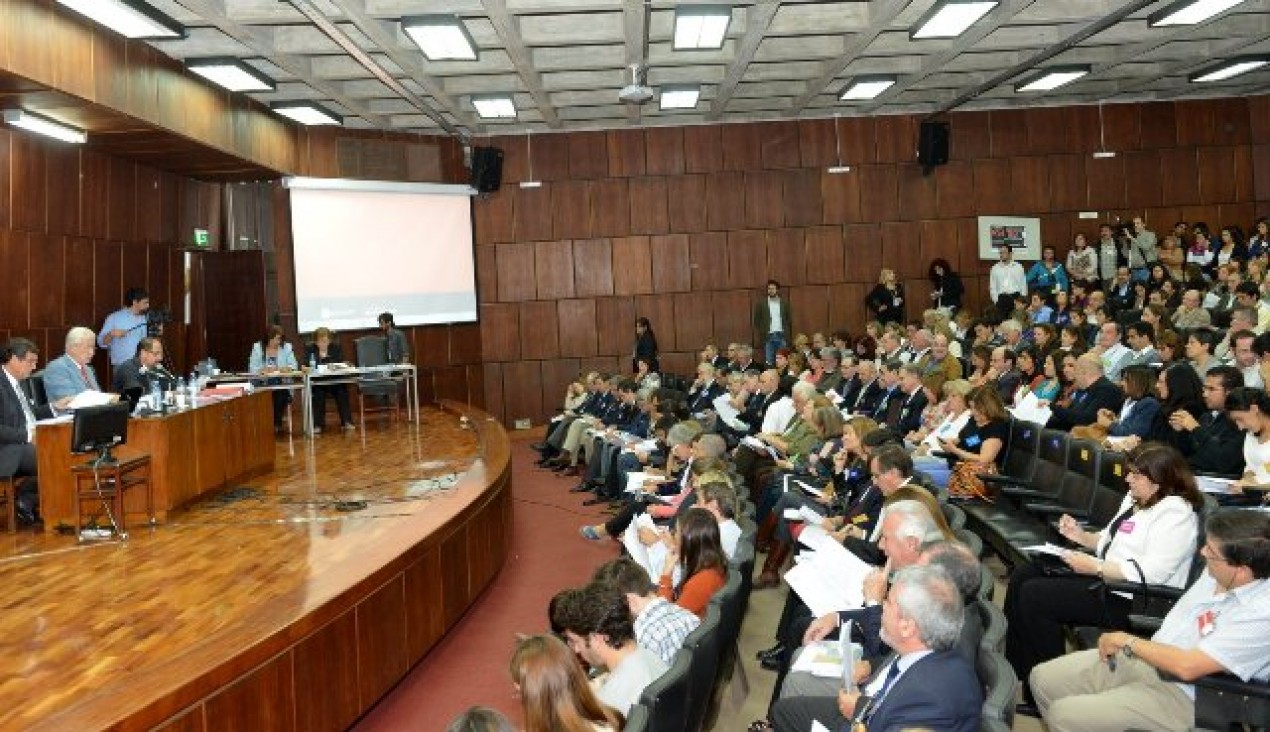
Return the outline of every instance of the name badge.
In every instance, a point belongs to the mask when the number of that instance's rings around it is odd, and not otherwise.
[[[1197,616],[1197,624],[1199,635],[1205,637],[1211,634],[1215,629],[1216,614],[1211,609]]]
[[[896,306],[900,306],[902,302],[902,298],[897,297],[893,299],[893,305]]]
[[[1130,534],[1132,533],[1135,527],[1134,521],[1130,520],[1126,520],[1120,524],[1119,533]]]
[[[981,439],[979,435],[972,435],[967,438],[966,443],[967,447],[976,447],[981,443]]]

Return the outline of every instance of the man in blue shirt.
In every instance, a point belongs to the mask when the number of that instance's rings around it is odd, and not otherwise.
[[[107,316],[97,340],[98,346],[108,349],[110,364],[115,367],[132,358],[136,353],[141,339],[147,336],[147,313],[150,303],[148,294],[143,288],[133,287],[127,290],[124,296],[124,307]]]

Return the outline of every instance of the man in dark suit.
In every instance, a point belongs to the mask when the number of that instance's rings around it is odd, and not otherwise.
[[[878,374],[878,370],[874,362],[870,360],[862,360],[858,368],[858,376],[862,384],[854,401],[844,401],[844,410],[855,414],[872,415],[887,394],[887,387]]]
[[[999,346],[993,349],[989,368],[997,374],[994,384],[1004,404],[1008,406],[1014,404],[1014,396],[1022,382],[1023,377],[1022,373],[1016,366],[1017,353],[1007,346]]]
[[[36,420],[53,416],[52,410],[46,405],[34,405],[21,388],[21,382],[30,376],[38,363],[38,352],[33,342],[23,338],[12,338],[0,351],[0,371],[4,372],[0,384],[0,476],[10,477],[29,476],[17,490],[17,495],[9,497],[14,500],[19,523],[30,524],[38,520],[37,458],[33,440]]]
[[[687,407],[689,414],[696,415],[705,411],[714,409],[713,403],[716,398],[724,393],[725,389],[717,383],[716,370],[712,365],[700,362],[697,366],[697,377],[689,389]]]
[[[1055,429],[1069,430],[1076,426],[1094,424],[1100,410],[1107,409],[1118,414],[1124,401],[1124,392],[1104,376],[1102,363],[1098,356],[1086,354],[1077,359],[1074,378],[1076,389],[1073,393],[1070,405],[1066,407],[1057,405],[1052,406],[1052,415],[1046,426]]]
[[[920,428],[923,410],[927,407],[927,399],[922,386],[921,366],[915,363],[908,363],[900,368],[899,387],[894,398],[900,404],[894,415],[894,423],[888,422],[887,426],[894,430],[898,435],[904,436]],[[888,413],[888,419],[892,416]]]
[[[115,367],[112,377],[113,391],[128,399],[134,408],[140,395],[149,393],[153,379],[165,380],[164,373],[155,369],[161,364],[164,354],[163,345],[160,339],[146,337],[139,342],[136,355]]]

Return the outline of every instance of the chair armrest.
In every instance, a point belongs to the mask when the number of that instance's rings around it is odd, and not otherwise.
[[[1079,519],[1084,512],[1057,503],[1049,502],[1028,502],[1024,504],[1025,509],[1031,512],[1048,516],[1053,516],[1067,514]]]
[[[1164,585],[1143,584],[1130,581],[1112,580],[1106,582],[1107,590],[1115,592],[1122,592],[1145,597],[1176,601],[1184,594],[1185,590]]]
[[[1195,686],[1229,694],[1270,699],[1270,682],[1258,681],[1244,681],[1230,673],[1218,673],[1199,678],[1193,681]]]
[[[1034,489],[1008,485],[1000,487],[1001,492],[1010,497],[1026,499],[1048,499],[1050,495]]]
[[[1128,628],[1136,634],[1144,636],[1151,635],[1158,631],[1162,623],[1162,618],[1144,615],[1130,614],[1128,617]]]
[[[1235,473],[1201,472],[1198,471],[1193,474],[1197,477],[1200,477],[1237,480],[1241,478],[1242,474]]]
[[[995,474],[986,474],[979,477],[987,484],[1002,486],[1024,486],[1031,485],[1031,481],[1011,476]]]

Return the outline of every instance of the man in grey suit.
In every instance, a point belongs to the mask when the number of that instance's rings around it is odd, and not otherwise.
[[[96,336],[92,330],[84,327],[74,327],[68,332],[65,342],[65,353],[48,364],[44,371],[44,384],[49,402],[60,409],[76,395],[86,390],[101,391],[100,387],[90,363],[96,349]]]

